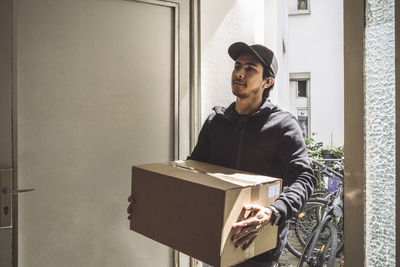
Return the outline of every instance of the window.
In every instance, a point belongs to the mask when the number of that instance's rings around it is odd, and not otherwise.
[[[288,14],[291,15],[311,14],[310,5],[310,0],[289,0],[288,3]]]
[[[298,83],[297,89],[298,87],[297,92],[297,97],[307,97],[307,81],[305,80],[301,81],[296,82]]]
[[[308,0],[297,0],[297,10],[308,10]]]
[[[297,117],[300,127],[305,137],[311,137],[311,120],[310,113],[311,101],[310,88],[311,74],[308,72],[302,72],[298,73],[289,73],[290,83],[290,98],[289,102],[290,112]]]

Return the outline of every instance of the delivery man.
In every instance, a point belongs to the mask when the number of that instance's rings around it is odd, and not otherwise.
[[[250,211],[250,216],[244,220],[236,223],[232,226],[236,231],[232,238],[235,246],[244,250],[248,248],[267,224],[278,225],[278,237],[277,248],[247,260],[235,267],[260,267],[275,266],[285,246],[289,222],[293,214],[298,212],[311,195],[316,182],[307,153],[302,132],[295,117],[289,113],[282,110],[268,100],[269,94],[274,85],[278,67],[274,53],[266,47],[261,45],[249,45],[242,42],[238,42],[231,45],[228,50],[230,57],[235,61],[231,82],[232,92],[236,97],[236,101],[227,107],[214,107],[214,111],[207,119],[203,125],[196,145],[189,159],[210,163],[236,169],[279,178],[283,179],[283,191],[276,201],[268,207],[250,204],[243,207]],[[130,196],[129,201],[128,213],[131,214],[133,209],[133,200]]]

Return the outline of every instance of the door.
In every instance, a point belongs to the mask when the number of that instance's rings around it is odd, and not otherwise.
[[[172,2],[156,1],[95,0],[77,1],[20,0],[16,12],[16,74],[17,79],[16,104],[13,110],[16,121],[15,149],[19,188],[34,187],[36,192],[18,196],[18,225],[14,220],[14,232],[18,231],[18,256],[14,261],[18,260],[18,266],[173,266],[173,250],[130,231],[126,210],[131,181],[131,166],[135,164],[185,158],[189,152],[190,136],[189,120],[190,108],[189,71],[189,2],[184,0]]]
[[[13,51],[12,38],[12,6],[11,1],[0,1],[0,266],[10,267],[12,262],[12,228],[11,195],[7,195],[2,192],[4,187],[10,187],[13,164],[12,141],[12,98],[13,86],[12,55]]]

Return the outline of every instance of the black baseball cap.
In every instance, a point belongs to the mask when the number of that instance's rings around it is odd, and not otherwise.
[[[277,61],[272,50],[271,50],[265,46],[257,44],[251,45],[250,46],[243,42],[236,42],[229,47],[228,52],[231,58],[236,61],[238,57],[242,54],[247,53],[252,54],[257,57],[260,61],[262,65],[270,70],[270,74],[274,77],[276,76],[278,70],[278,66]]]

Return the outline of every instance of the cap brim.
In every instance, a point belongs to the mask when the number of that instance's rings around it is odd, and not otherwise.
[[[248,53],[253,55],[259,59],[262,65],[270,69],[270,65],[264,61],[264,60],[255,50],[245,43],[243,42],[235,42],[237,43],[233,43],[228,49],[228,53],[232,59],[236,61],[238,57],[242,54]]]
[[[259,57],[251,47],[245,43],[241,42],[236,42],[229,47],[228,52],[228,53],[233,60],[237,60],[237,59],[241,54],[248,53],[252,54],[258,57]]]

